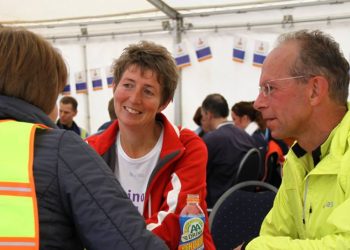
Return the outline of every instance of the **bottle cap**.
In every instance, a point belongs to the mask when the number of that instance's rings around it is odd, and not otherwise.
[[[199,203],[199,195],[197,194],[188,194],[187,197],[187,203]]]

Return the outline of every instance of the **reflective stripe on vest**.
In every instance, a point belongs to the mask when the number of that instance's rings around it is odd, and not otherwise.
[[[0,217],[0,250],[8,249],[9,250],[35,250],[39,249],[39,229],[37,204],[33,174],[33,154],[35,130],[38,128],[48,128],[43,125],[6,120],[0,122]]]

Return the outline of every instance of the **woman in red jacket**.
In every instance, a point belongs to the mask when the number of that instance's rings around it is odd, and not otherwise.
[[[175,63],[170,53],[163,47],[150,42],[144,41],[126,48],[120,58],[114,64],[114,105],[118,119],[103,132],[87,139],[88,143],[101,155],[112,169],[125,191],[146,220],[147,228],[162,238],[171,249],[177,249],[180,237],[179,215],[186,202],[187,194],[200,194],[200,206],[205,212],[207,207],[205,202],[206,190],[206,169],[207,155],[206,146],[199,137],[189,130],[176,127],[161,113],[172,100],[178,81],[178,75]],[[207,221],[204,230],[205,249],[215,249],[208,227]]]

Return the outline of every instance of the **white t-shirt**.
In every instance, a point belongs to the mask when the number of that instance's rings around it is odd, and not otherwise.
[[[130,158],[125,152],[121,146],[120,139],[120,134],[118,131],[116,143],[117,158],[116,169],[115,173],[116,177],[119,181],[129,197],[133,203],[137,208],[141,215],[143,214],[143,210],[145,197],[146,188],[151,174],[155,167],[158,161],[163,141],[163,128],[156,144],[152,150],[145,155],[139,158]]]

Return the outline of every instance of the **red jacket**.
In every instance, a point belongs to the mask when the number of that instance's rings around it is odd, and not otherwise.
[[[156,118],[162,122],[164,129],[164,138],[159,160],[149,180],[145,196],[144,209],[143,215],[147,224],[147,228],[160,237],[166,242],[170,249],[177,249],[180,237],[179,216],[182,209],[186,204],[186,200],[187,194],[200,194],[200,205],[204,212],[206,217],[204,236],[205,250],[216,249],[209,231],[208,223],[207,206],[205,201],[206,195],[206,174],[207,150],[203,141],[191,131],[187,129],[179,129],[167,120],[164,115],[160,114]],[[87,139],[88,143],[101,155],[112,169],[114,172],[116,154],[115,145],[116,135],[119,128],[118,121],[114,121],[104,132],[92,136]]]

